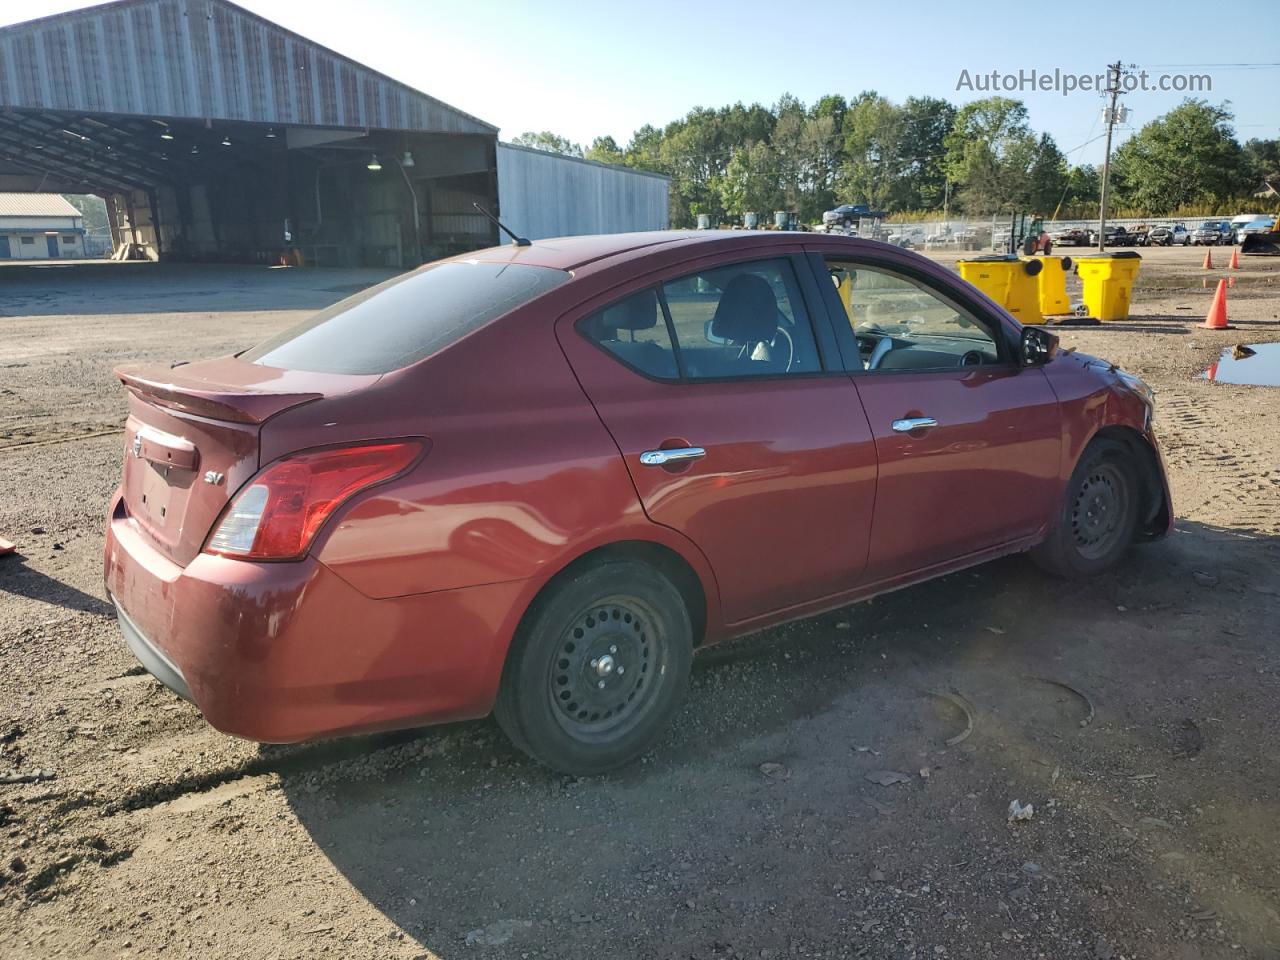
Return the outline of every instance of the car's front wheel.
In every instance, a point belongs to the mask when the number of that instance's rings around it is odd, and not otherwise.
[[[681,594],[663,574],[645,563],[626,559],[605,561],[555,582],[539,597],[512,643],[494,710],[499,723],[515,745],[554,770],[573,775],[598,774],[623,765],[641,755],[662,732],[686,691],[692,657],[692,626]]]
[[[1139,512],[1140,488],[1131,453],[1124,445],[1107,439],[1096,439],[1086,448],[1068,483],[1060,512],[1046,539],[1031,551],[1032,559],[1044,570],[1067,579],[1078,579],[1099,574],[1116,564],[1133,543]]]

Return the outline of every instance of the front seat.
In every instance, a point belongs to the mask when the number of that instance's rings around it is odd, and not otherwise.
[[[711,332],[714,336],[744,347],[739,356],[739,362],[746,363],[771,361],[769,347],[776,334],[779,311],[775,294],[770,284],[762,277],[752,274],[739,274],[727,284],[712,319]]]

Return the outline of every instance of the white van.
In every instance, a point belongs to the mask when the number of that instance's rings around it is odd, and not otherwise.
[[[1230,227],[1232,234],[1232,243],[1241,244],[1246,233],[1264,233],[1269,231],[1274,221],[1274,216],[1262,214],[1243,214],[1233,218],[1230,222]]]

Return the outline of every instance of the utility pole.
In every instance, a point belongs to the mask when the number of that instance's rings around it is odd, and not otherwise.
[[[1101,186],[1100,209],[1098,236],[1098,250],[1102,253],[1105,249],[1105,233],[1109,187],[1109,174],[1113,129],[1115,123],[1124,121],[1127,117],[1127,111],[1123,108],[1117,109],[1118,96],[1124,92],[1121,88],[1121,79],[1123,75],[1123,63],[1118,61],[1107,67],[1108,86],[1102,93],[1110,98],[1108,107],[1104,108],[1103,114],[1107,124],[1106,144]]]

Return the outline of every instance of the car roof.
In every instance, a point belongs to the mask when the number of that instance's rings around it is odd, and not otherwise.
[[[454,259],[511,262],[568,270],[572,270],[595,261],[661,245],[694,241],[725,235],[719,231],[670,231],[660,231],[578,236],[542,239],[533,241],[526,247],[512,243],[473,252]]]

